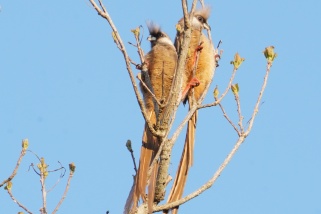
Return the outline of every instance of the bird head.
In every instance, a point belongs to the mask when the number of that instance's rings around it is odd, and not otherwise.
[[[205,29],[209,30],[211,29],[207,21],[210,15],[210,7],[204,7],[204,8],[197,10],[194,12],[194,16],[192,20],[192,25],[194,29]]]
[[[161,30],[160,26],[152,22],[147,22],[147,26],[150,34],[148,38],[147,39],[151,42],[151,46],[152,48],[157,44],[169,45],[173,46],[173,44],[171,40],[168,35]]]

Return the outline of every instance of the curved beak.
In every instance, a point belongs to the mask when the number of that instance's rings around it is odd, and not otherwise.
[[[210,26],[206,21],[203,25],[204,28],[208,30],[211,30],[211,27]]]

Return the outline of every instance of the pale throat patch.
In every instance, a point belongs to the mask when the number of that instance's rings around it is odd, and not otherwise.
[[[196,27],[200,27],[201,28],[202,27],[202,23],[194,16],[192,20],[192,26]]]
[[[173,46],[173,44],[171,40],[167,37],[163,37],[159,39],[158,42],[164,44],[170,45]]]

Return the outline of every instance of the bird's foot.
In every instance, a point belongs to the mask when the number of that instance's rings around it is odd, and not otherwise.
[[[147,71],[148,69],[149,63],[148,62],[144,62],[141,64],[136,64],[136,69],[138,70]]]
[[[197,65],[196,66],[197,61],[198,57],[199,57],[198,53],[200,53],[202,51],[203,47],[203,42],[199,42],[201,43],[195,48],[193,60],[194,69]]]
[[[182,100],[184,103],[184,99],[185,100],[190,89],[195,87],[199,86],[200,82],[196,77],[193,77],[189,82],[182,93]]]
[[[201,42],[200,43],[195,49],[196,54],[197,52],[201,52],[201,51],[203,48],[202,44],[203,46],[203,41]]]

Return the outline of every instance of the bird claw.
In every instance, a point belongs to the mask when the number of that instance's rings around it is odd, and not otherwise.
[[[149,63],[146,61],[141,64],[137,64],[136,67],[137,70],[146,71],[148,70]]]
[[[142,70],[142,65],[141,64],[137,64],[136,67],[137,70]]]
[[[193,77],[189,82],[182,93],[182,101],[184,101],[185,100],[188,93],[190,89],[196,87],[200,85],[200,81],[195,77]]]
[[[198,56],[198,52],[201,52],[203,48],[203,42],[199,42],[201,43],[195,48],[194,55],[193,63],[194,67],[193,70],[195,68]]]
[[[201,42],[200,43],[195,49],[195,52],[200,52],[203,48],[202,44],[203,46],[203,41]]]

